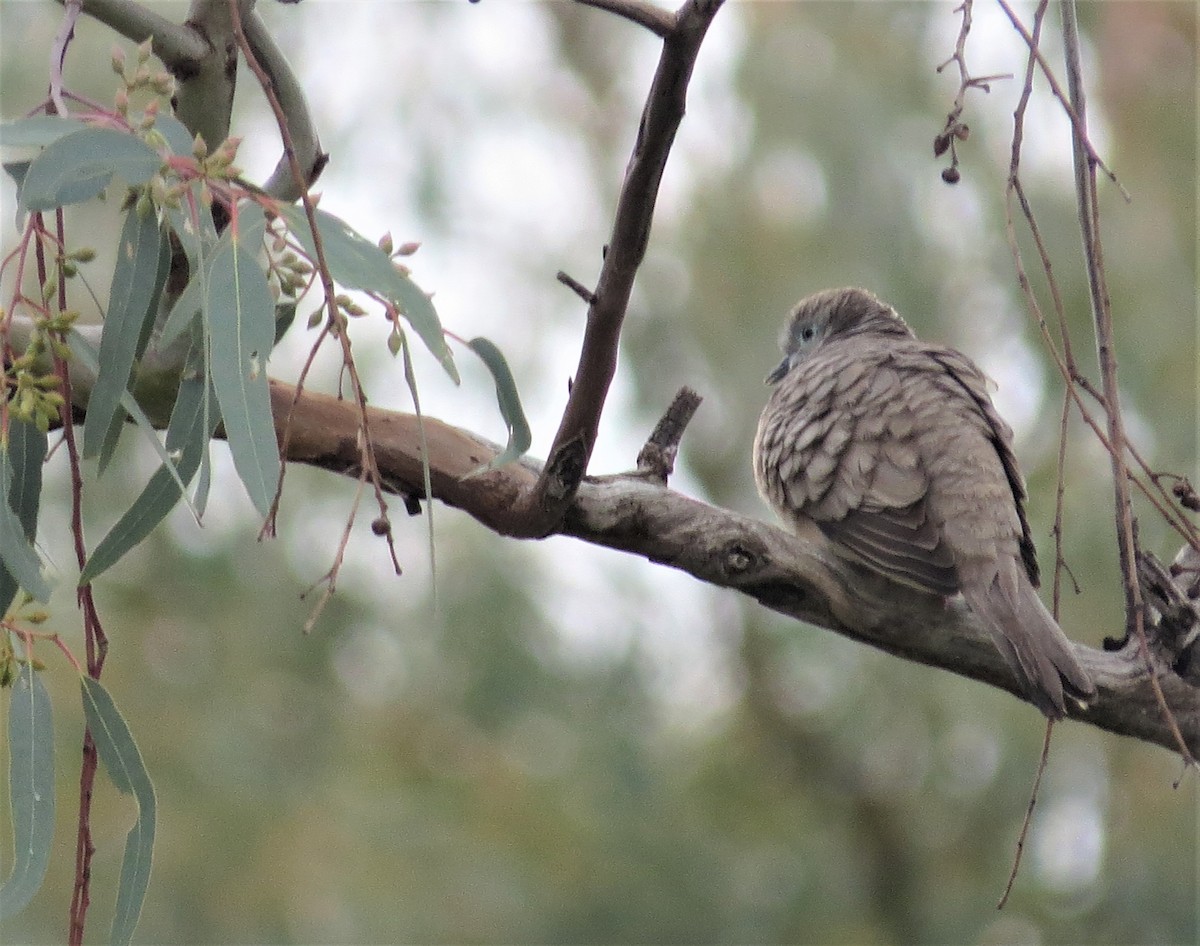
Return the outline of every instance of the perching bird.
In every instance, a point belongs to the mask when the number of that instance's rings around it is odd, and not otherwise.
[[[1011,446],[1012,432],[991,403],[984,374],[964,355],[954,350],[921,342],[893,309],[863,289],[847,288],[819,292],[800,301],[790,313],[782,342],[785,358],[766,381],[776,385],[759,421],[752,457],[758,490],[782,518],[799,531],[814,523],[835,551],[895,581],[947,598],[960,593],[988,630],[1034,704],[1050,719],[1065,716],[1066,697],[1085,704],[1096,688],[1073,654],[1072,646],[1037,595],[1039,570],[1023,506],[1026,494]]]

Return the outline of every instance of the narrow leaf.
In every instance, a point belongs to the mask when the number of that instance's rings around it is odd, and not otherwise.
[[[116,908],[110,940],[114,944],[127,944],[131,941],[144,901],[151,870],[156,818],[156,799],[154,789],[140,753],[126,722],[107,691],[100,682],[85,676],[81,682],[84,713],[102,764],[120,793],[134,795],[138,808],[137,820],[127,836],[119,884]]]
[[[459,378],[452,354],[446,343],[440,321],[429,296],[396,266],[392,259],[377,245],[350,227],[347,222],[318,208],[315,214],[325,256],[334,280],[345,288],[376,292],[396,305],[452,379],[458,384]],[[315,261],[315,245],[305,212],[300,206],[284,206],[280,211],[290,229]]]
[[[31,543],[21,519],[15,511],[14,496],[15,466],[10,445],[0,445],[0,563],[19,587],[23,589],[39,601],[47,602],[51,589],[42,573],[41,562]]]
[[[159,333],[159,347],[167,347],[190,326],[203,309],[203,297],[207,283],[210,278],[214,256],[222,246],[228,246],[236,240],[254,255],[265,233],[266,222],[261,207],[244,201],[239,207],[236,230],[232,224],[218,237],[210,212],[201,209],[196,218],[183,206],[168,211],[168,219],[188,258],[190,275],[189,281],[175,302]]]
[[[228,236],[230,240],[244,249],[252,256],[256,255],[265,236],[266,224],[265,214],[261,206],[252,201],[243,201],[238,204],[236,217],[222,237]]]
[[[264,274],[252,255],[235,241],[220,244],[213,259],[204,304],[205,323],[210,339],[211,374],[234,464],[254,504],[264,516],[268,513],[278,482],[280,463],[270,401],[266,362],[274,342],[274,303]]]
[[[174,466],[164,462],[152,476],[140,495],[94,550],[80,575],[79,585],[86,584],[115,563],[149,534],[175,506],[200,465],[206,446],[218,423],[219,415],[214,409],[212,388],[193,373],[182,380],[167,431],[166,448],[169,455],[177,455]],[[206,385],[208,389],[208,411],[206,416]]]
[[[12,179],[15,183],[19,194],[25,176],[30,165],[30,161],[14,161],[3,164],[3,169]],[[16,230],[21,231],[24,225],[25,210],[21,207],[18,199],[14,214],[14,222]]]
[[[56,140],[46,147],[32,162],[23,180],[20,195],[21,206],[28,210],[44,210],[88,200],[99,194],[117,174],[128,184],[137,185],[145,182],[162,167],[162,159],[148,144],[131,134],[108,128],[84,128]]]
[[[131,392],[126,391],[120,395],[120,404],[124,411],[133,419],[139,430],[156,451],[162,463],[168,466],[178,481],[178,475],[153,425]],[[99,373],[99,363],[97,351],[85,337],[73,328],[68,332],[66,340],[72,356],[94,376]],[[181,493],[184,488],[180,481],[179,485]]]
[[[199,185],[193,182],[191,192],[194,203],[181,202],[179,206],[167,209],[166,214],[172,231],[187,257],[189,270],[189,281],[177,299],[160,330],[158,343],[161,348],[169,347],[178,336],[199,318],[203,305],[203,295],[208,266],[219,239],[210,210],[204,208],[198,199]]]
[[[47,435],[33,425],[10,418],[8,453],[11,465],[11,480],[8,492],[8,505],[16,514],[26,539],[32,542],[35,536],[42,485],[42,472],[48,441]],[[0,559],[0,616],[6,612],[16,596],[18,584]]]
[[[207,256],[219,238],[210,210],[204,208],[199,199],[200,187],[199,182],[191,182],[190,191],[192,203],[182,200],[178,206],[166,208],[166,215],[172,229],[186,253],[192,275],[197,271],[201,256]]]
[[[496,387],[499,408],[508,430],[508,442],[504,451],[485,464],[467,474],[468,477],[480,474],[516,460],[528,450],[532,442],[531,432],[522,407],[516,385],[506,360],[498,348],[488,339],[476,336],[467,345],[479,356],[491,373]]]
[[[100,371],[89,399],[83,439],[84,457],[93,457],[100,453],[118,410],[121,395],[128,390],[133,367],[153,323],[155,305],[166,275],[161,266],[162,252],[166,243],[165,235],[154,214],[141,214],[131,209],[126,215],[119,241],[108,309],[105,317],[99,352]]]
[[[13,916],[23,909],[39,890],[45,876],[53,841],[55,810],[53,736],[51,702],[48,692],[30,663],[23,663],[12,686],[9,722],[9,769],[11,816],[14,851],[12,874],[0,889],[0,920]]]
[[[135,350],[135,365],[130,392],[138,391],[137,397],[143,396],[143,391],[138,389],[138,383],[141,379],[136,364],[142,358],[158,319],[160,298],[170,273],[172,251],[165,230],[160,230],[157,272],[155,278],[155,287]],[[125,425],[125,412],[116,410],[113,417],[98,456],[98,462],[101,472],[105,469],[114,452],[120,435]],[[173,395],[176,384],[172,384],[171,389],[165,396]]]
[[[178,296],[162,326],[159,336],[159,345],[165,348],[170,346],[178,337],[198,320],[203,308],[203,291],[206,275],[194,269],[182,293]]]

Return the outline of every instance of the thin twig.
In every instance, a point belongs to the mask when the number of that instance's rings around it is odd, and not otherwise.
[[[1030,310],[1035,314],[1047,347],[1065,381],[1067,395],[1112,458],[1121,554],[1122,578],[1127,598],[1127,635],[1134,633],[1155,699],[1186,763],[1194,761],[1156,676],[1145,637],[1140,593],[1135,570],[1131,575],[1127,562],[1136,562],[1135,545],[1128,483],[1132,481],[1186,538],[1195,531],[1187,522],[1171,514],[1174,504],[1158,482],[1152,480],[1153,489],[1131,473],[1125,463],[1125,451],[1130,450],[1144,470],[1149,470],[1126,439],[1115,393],[1115,360],[1110,366],[1114,371],[1101,402],[1109,422],[1105,431],[1087,409],[1078,392],[1091,389],[1073,362],[1063,303],[1052,269],[1049,255],[1019,177],[1025,110],[1031,93],[1035,61],[1049,74],[1037,46],[1048,0],[1042,0],[1035,14],[1035,30],[1031,36],[1007,6],[999,0],[1030,48],[1023,93],[1016,109],[1006,204],[1006,232],[1018,279]],[[1084,104],[1080,96],[1074,107],[1062,97],[1059,101],[1071,111],[1077,166],[1083,165],[1083,176],[1091,183],[1080,186],[1080,209],[1094,310],[1109,307],[1098,246],[1098,208],[1095,204],[1095,169],[1100,161],[1087,143]],[[1024,268],[1016,236],[1011,204],[1014,196],[1019,203],[1039,254],[1059,321],[1063,350],[1061,354],[1052,340]],[[1106,348],[1111,360],[1111,316],[1109,312],[1107,335],[1096,317],[1098,347]],[[1079,80],[1077,49],[1072,80]],[[1106,336],[1110,340],[1106,347],[1099,340]],[[1105,354],[1101,353],[1102,375]],[[1056,531],[1062,523],[1056,518]]]
[[[271,85],[287,118],[287,128],[296,161],[304,171],[303,184],[311,188],[328,162],[329,155],[322,150],[307,97],[289,62],[256,11],[251,11],[245,22],[245,32],[251,48],[264,71],[270,78]],[[294,174],[291,161],[286,151],[262,189],[276,199],[290,203],[300,199],[302,191]]]
[[[1026,44],[1046,78],[1055,97],[1063,108],[1071,122],[1074,129],[1079,130],[1080,120],[1068,97],[1063,91],[1050,67],[1042,55],[1038,46],[1006,0],[997,0],[998,4],[1005,13]],[[1109,179],[1116,187],[1126,202],[1131,200],[1129,193],[1095,150],[1085,133],[1082,137],[1090,159]]]
[[[98,764],[97,750],[89,728],[85,726],[81,755],[80,796],[76,845],[76,869],[69,913],[69,943],[73,946],[82,946],[86,913],[90,903],[90,864],[95,851],[90,832],[90,816],[94,782]],[[69,365],[58,349],[52,347],[55,372],[59,378],[63,402],[60,411],[64,440],[67,448],[71,485],[71,530],[77,565],[82,571],[87,558],[82,515],[83,478],[71,411],[72,397]],[[108,642],[97,613],[89,584],[80,586],[76,591],[77,603],[83,615],[87,672],[91,678],[99,680],[108,650]],[[38,238],[35,243],[35,259],[40,286],[47,285],[49,275],[43,241]],[[60,266],[56,273],[56,305],[60,312],[67,310],[66,278]],[[55,215],[57,244],[61,247],[66,239],[63,208],[58,208]],[[43,215],[37,212],[31,222],[37,231],[44,231]]]
[[[1108,439],[1114,448],[1110,453],[1112,470],[1119,559],[1126,602],[1127,630],[1144,637],[1143,609],[1136,569],[1137,551],[1124,449],[1126,438],[1118,386],[1111,306],[1107,288],[1099,226],[1099,212],[1095,184],[1095,165],[1087,145],[1086,106],[1080,57],[1078,30],[1073,0],[1062,0],[1063,39],[1070,100],[1078,118],[1074,124],[1073,147],[1077,205],[1096,340],[1097,352],[1106,406]]]
[[[583,301],[590,306],[594,304],[596,300],[595,294],[583,284],[568,274],[564,271],[559,271],[556,275],[556,279],[562,284],[570,289]]]
[[[82,0],[66,0],[63,18],[52,44],[50,58],[50,97],[57,113],[62,116],[67,115],[67,109],[63,96],[63,68],[68,47],[74,36],[75,25],[82,11]]]
[[[934,70],[940,75],[948,65],[957,64],[960,85],[943,129],[934,139],[934,155],[939,158],[948,148],[951,156],[951,165],[943,170],[942,177],[945,182],[951,184],[957,183],[961,176],[958,170],[957,142],[966,140],[969,135],[969,128],[961,119],[967,91],[972,88],[979,88],[985,93],[990,92],[990,83],[1002,79],[1012,79],[1010,74],[971,77],[966,63],[965,50],[967,38],[971,28],[973,0],[963,0],[954,12],[961,13],[960,31],[957,37],[953,54]]]
[[[997,909],[1003,909],[1007,902],[1016,879],[1042,780],[1046,768],[1054,725],[1054,720],[1047,719],[1042,750],[1033,786],[1031,790],[1028,804],[1018,837],[1012,865],[1005,889],[997,905]]]

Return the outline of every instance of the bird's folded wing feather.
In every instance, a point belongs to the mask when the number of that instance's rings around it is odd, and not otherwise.
[[[873,569],[898,582],[941,595],[953,595],[959,588],[954,560],[927,505],[929,481],[921,460],[915,433],[928,420],[918,415],[923,403],[920,373],[897,369],[890,358],[878,359],[872,370],[864,370],[872,355],[849,347],[809,376],[815,383],[809,392],[827,396],[830,410],[821,411],[818,400],[806,400],[810,418],[795,441],[804,445],[790,470],[783,471],[792,506],[817,523],[827,537]]]

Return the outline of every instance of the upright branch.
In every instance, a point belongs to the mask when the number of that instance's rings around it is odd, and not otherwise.
[[[1072,135],[1077,204],[1105,405],[1114,489],[1115,514],[1120,564],[1126,601],[1127,634],[1136,633],[1139,638],[1144,637],[1142,602],[1137,576],[1137,553],[1125,450],[1126,439],[1116,374],[1117,367],[1113,338],[1111,306],[1107,289],[1099,227],[1099,207],[1096,189],[1096,165],[1087,142],[1086,109],[1074,0],[1065,0],[1061,5],[1065,56],[1070,102],[1076,116]]]
[[[636,139],[618,201],[613,228],[596,288],[591,296],[579,362],[564,412],[547,460],[534,487],[515,511],[506,531],[519,536],[544,536],[557,529],[585,473],[593,450],[607,393],[615,372],[620,335],[633,283],[647,246],[659,185],[677,130],[685,112],[687,88],[702,41],[723,0],[688,0],[672,15],[635,0],[579,0],[608,10],[646,27],[663,37],[663,49],[642,115]]]

